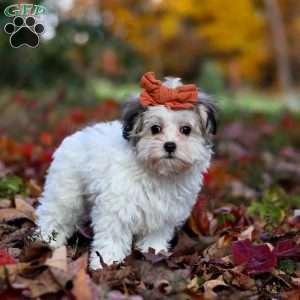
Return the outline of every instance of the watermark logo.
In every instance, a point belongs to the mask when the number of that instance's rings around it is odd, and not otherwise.
[[[37,22],[37,17],[46,14],[47,10],[44,6],[40,5],[36,5],[25,3],[23,4],[14,4],[9,6],[5,8],[4,12],[5,16],[13,18],[12,22],[6,24],[4,28],[5,32],[10,35],[10,45],[14,48],[18,48],[22,46],[26,46],[34,48],[38,47],[39,43],[40,34],[44,32],[44,27],[41,23]]]

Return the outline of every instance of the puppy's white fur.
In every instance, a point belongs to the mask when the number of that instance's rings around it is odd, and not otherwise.
[[[49,169],[40,205],[37,210],[39,231],[46,242],[55,230],[57,235],[55,240],[50,240],[50,246],[57,247],[63,245],[72,234],[86,212],[90,214],[94,233],[90,259],[90,269],[102,268],[97,253],[98,251],[106,264],[122,261],[131,251],[132,243],[142,251],[148,251],[149,246],[157,251],[168,250],[168,243],[172,237],[175,227],[181,225],[189,215],[202,185],[202,175],[208,168],[212,153],[210,145],[206,141],[200,126],[202,113],[191,110],[172,111],[162,106],[155,106],[147,109],[136,123],[131,135],[138,140],[134,145],[122,137],[122,123],[118,121],[107,123],[101,123],[78,132],[66,138],[54,154],[54,159]],[[172,158],[167,157],[163,146],[166,141],[176,142],[177,148]],[[179,128],[186,125],[191,126],[192,132],[188,137],[180,133]],[[154,125],[159,125],[162,129],[161,133],[153,135],[150,128]],[[178,80],[168,80],[166,85],[173,87],[181,84]]]

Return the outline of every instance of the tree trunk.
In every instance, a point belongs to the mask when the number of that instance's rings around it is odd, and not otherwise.
[[[269,20],[275,54],[276,61],[277,67],[277,75],[278,81],[282,90],[286,94],[290,94],[292,87],[291,76],[291,72],[289,62],[287,40],[285,32],[284,25],[278,4],[278,0],[264,0],[267,13]]]
[[[241,88],[242,84],[242,80],[241,75],[239,62],[235,59],[231,57],[228,63],[228,75],[230,91],[234,94]]]

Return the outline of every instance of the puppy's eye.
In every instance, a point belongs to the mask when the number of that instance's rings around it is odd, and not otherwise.
[[[154,125],[151,127],[151,131],[153,135],[157,134],[161,132],[161,127],[158,125]]]
[[[183,134],[188,136],[191,132],[191,127],[189,126],[183,126],[180,128],[180,132]]]

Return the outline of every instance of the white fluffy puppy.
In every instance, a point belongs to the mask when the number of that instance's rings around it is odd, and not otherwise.
[[[212,154],[210,137],[216,130],[215,109],[208,96],[198,93],[198,101],[192,109],[172,110],[163,105],[143,107],[137,99],[127,104],[123,116],[123,120],[97,124],[86,128],[66,138],[55,152],[53,161],[49,169],[44,189],[37,212],[39,230],[44,240],[54,247],[62,246],[73,233],[85,214],[90,213],[94,235],[91,249],[90,262],[90,269],[101,268],[99,253],[106,264],[122,261],[131,251],[133,245],[145,253],[150,247],[157,251],[168,250],[168,243],[172,237],[176,226],[180,226],[188,218],[202,185],[202,175],[208,168]],[[167,87],[174,88],[182,85],[179,79],[169,78],[162,84]],[[50,239],[54,231],[57,238]]]

